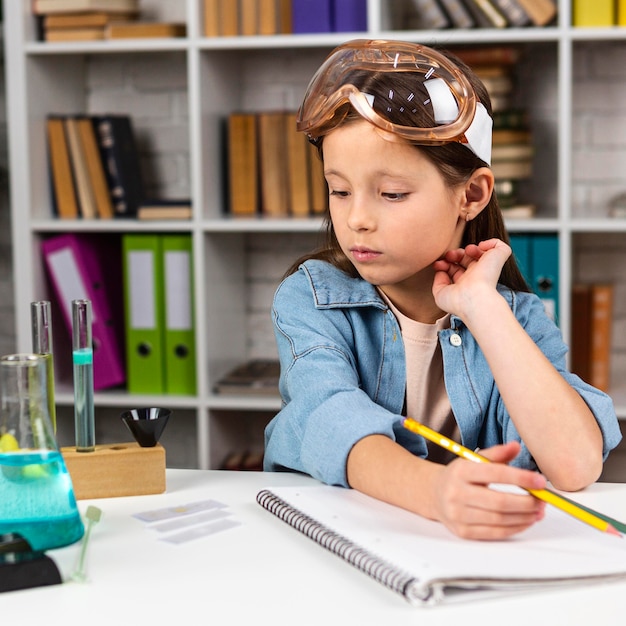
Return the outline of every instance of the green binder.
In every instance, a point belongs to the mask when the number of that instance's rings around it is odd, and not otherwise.
[[[127,233],[122,236],[122,247],[124,274],[127,386],[129,393],[140,394],[160,394],[166,392],[163,351],[163,325],[164,321],[163,302],[163,269],[160,234],[131,234]]]
[[[196,360],[194,318],[194,303],[192,239],[190,234],[168,234],[162,236],[163,269],[164,283],[164,312],[165,316],[164,333],[164,363],[166,392],[172,394],[196,395]]]

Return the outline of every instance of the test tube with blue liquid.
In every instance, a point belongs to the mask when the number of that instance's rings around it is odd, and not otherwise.
[[[76,447],[77,452],[90,452],[95,451],[95,433],[94,400],[92,327],[92,309],[90,300],[72,300],[73,341],[74,406]]]

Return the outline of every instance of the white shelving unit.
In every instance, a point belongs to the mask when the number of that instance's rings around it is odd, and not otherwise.
[[[49,297],[39,250],[40,241],[51,234],[68,231],[116,237],[127,231],[183,231],[192,234],[194,250],[198,393],[194,397],[166,396],[132,396],[119,390],[96,393],[97,421],[104,431],[100,440],[122,437],[109,420],[125,408],[147,404],[172,407],[184,430],[168,426],[166,448],[173,450],[177,466],[217,468],[229,450],[260,446],[263,426],[279,407],[279,399],[216,396],[211,390],[214,383],[230,366],[247,359],[246,324],[246,243],[249,236],[312,234],[319,230],[320,220],[230,219],[224,215],[222,121],[234,109],[258,110],[260,105],[296,108],[312,71],[333,47],[352,37],[396,38],[452,47],[456,45],[518,43],[526,48],[520,71],[519,102],[527,107],[536,128],[536,176],[527,195],[539,206],[536,219],[508,223],[511,232],[557,232],[560,242],[560,324],[566,338],[570,331],[569,291],[572,282],[576,239],[588,232],[622,232],[626,244],[626,222],[576,214],[572,209],[572,107],[575,49],[580,42],[604,42],[623,38],[621,29],[575,29],[570,26],[570,0],[560,0],[558,24],[545,28],[406,31],[391,30],[385,0],[368,0],[369,33],[210,38],[202,36],[202,0],[145,0],[141,5],[159,19],[187,22],[188,37],[180,39],[45,44],[37,40],[30,0],[11,0],[4,7],[14,269],[18,350],[30,350],[30,302]],[[149,55],[151,63],[174,59],[186,77],[186,107],[190,189],[195,214],[190,222],[166,224],[125,221],[60,221],[51,215],[44,123],[48,113],[90,113],[89,73],[95,59],[100,67],[116,58]],[[279,95],[258,90],[254,76],[261,65],[280,76],[282,91]],[[70,415],[73,402],[69,377],[57,379],[57,403],[61,412]],[[619,415],[626,418],[626,390],[614,389]]]

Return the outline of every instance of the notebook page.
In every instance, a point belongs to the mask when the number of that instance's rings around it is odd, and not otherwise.
[[[421,580],[459,578],[504,579],[508,578],[533,580],[560,577],[592,576],[617,573],[626,574],[626,539],[603,533],[548,505],[545,518],[526,531],[508,540],[491,542],[460,539],[447,530],[443,525],[369,497],[354,490],[328,486],[270,488],[270,491],[304,513],[383,559]]]

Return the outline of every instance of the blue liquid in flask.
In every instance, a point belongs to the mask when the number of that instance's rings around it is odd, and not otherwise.
[[[28,542],[34,551],[42,551],[71,544],[79,540],[84,534],[84,527],[78,510],[71,480],[61,453],[55,450],[22,450],[20,451],[0,452],[0,533],[18,533]]]

